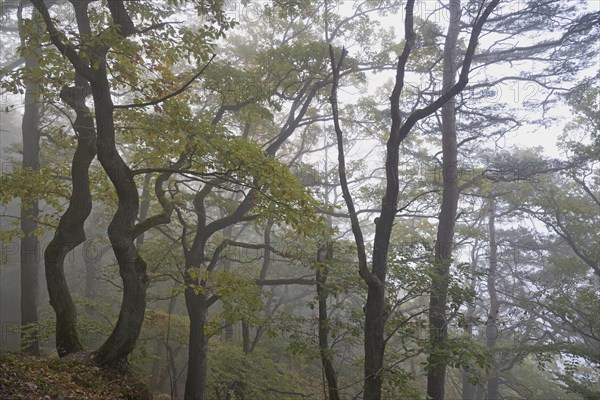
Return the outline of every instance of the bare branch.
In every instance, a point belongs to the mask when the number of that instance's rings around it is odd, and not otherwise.
[[[161,98],[154,100],[146,102],[121,105],[114,105],[114,109],[123,109],[144,107],[158,104],[163,102],[183,92],[203,73],[213,60],[217,56],[214,53],[206,65],[180,88],[177,90]]]

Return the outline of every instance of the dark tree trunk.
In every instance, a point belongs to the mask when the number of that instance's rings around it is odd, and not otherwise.
[[[78,134],[78,144],[73,158],[71,172],[73,186],[69,206],[61,218],[55,235],[47,247],[44,255],[47,286],[51,304],[56,314],[56,344],[58,353],[60,357],[79,351],[83,349],[79,339],[76,326],[77,314],[67,283],[64,271],[64,259],[70,251],[86,240],[84,229],[84,222],[91,212],[92,204],[89,186],[89,167],[95,156],[95,130],[93,121],[85,104],[85,95],[81,89],[70,88],[78,99],[77,116],[75,123],[75,128]],[[89,260],[85,259],[86,269]]]
[[[495,222],[496,216],[496,204],[494,198],[490,196],[489,201],[489,218],[488,222],[489,244],[490,253],[489,257],[489,268],[487,280],[488,294],[490,298],[490,306],[486,329],[486,345],[489,350],[493,350],[495,346],[498,335],[498,327],[497,322],[499,311],[499,302],[496,287],[497,261],[497,246]],[[495,400],[499,399],[499,382],[497,372],[497,363],[492,359],[492,367],[487,382],[487,400]]]
[[[56,348],[60,358],[83,349],[77,331],[77,312],[70,293],[64,272],[64,259],[71,250],[86,240],[84,228],[84,224],[92,209],[92,203],[89,185],[89,167],[96,154],[96,133],[93,119],[90,115],[90,111],[85,102],[90,92],[89,82],[81,74],[75,73],[75,86],[61,90],[61,99],[75,111],[76,117],[73,128],[77,134],[77,146],[71,165],[72,189],[69,206],[61,218],[55,235],[47,247],[44,255],[46,279],[50,302],[56,314]],[[75,11],[79,30],[82,35],[90,35],[91,31],[87,17],[87,2],[82,2],[75,7]]]
[[[205,295],[201,293],[196,294],[192,288],[187,287],[185,291],[185,297],[190,323],[188,356],[188,367],[187,378],[185,388],[185,400],[205,400],[207,373],[207,338],[205,334],[205,328],[207,320],[208,308],[207,300]]]
[[[446,361],[443,356],[448,333],[446,314],[446,307],[449,279],[449,272],[452,256],[456,213],[459,195],[457,180],[457,150],[455,101],[453,97],[443,104],[441,112],[442,117],[443,187],[441,213],[440,211],[435,252],[435,263],[429,305],[429,319],[431,352],[428,358],[429,369],[427,376],[427,396],[433,400],[443,400],[445,391]],[[460,29],[461,4],[459,0],[450,0],[449,5],[450,16],[444,51],[443,66],[443,88],[445,92],[455,85],[457,40]]]
[[[253,348],[252,344],[253,344],[250,337],[250,327],[248,323],[244,321],[242,321],[242,332],[243,348],[243,352],[247,354],[251,352]]]
[[[71,1],[74,7],[81,36],[81,45],[93,59],[89,60],[82,57],[72,45],[64,42],[49,13],[47,5],[43,0],[30,0],[42,15],[50,40],[65,57],[67,57],[77,72],[85,77],[90,83],[95,109],[95,121],[97,125],[97,155],[102,166],[116,190],[118,201],[117,210],[108,228],[108,236],[119,265],[119,270],[123,285],[123,298],[118,319],[112,333],[96,353],[96,361],[101,365],[122,371],[127,369],[127,358],[133,349],[140,333],[145,311],[148,280],[145,263],[134,244],[135,237],[157,224],[168,222],[172,205],[166,204],[164,212],[149,220],[141,227],[135,225],[139,209],[139,196],[132,172],[117,151],[115,140],[114,111],[107,71],[106,58],[109,48],[104,44],[90,45],[91,31],[87,11],[89,0]],[[138,33],[122,1],[113,0],[107,4],[116,27],[116,31],[122,38]],[[65,249],[55,245],[54,250],[60,255]],[[164,197],[160,203],[169,203]],[[56,260],[62,261],[64,257],[55,257]],[[86,31],[81,30],[84,24]]]
[[[344,200],[350,215],[353,233],[357,247],[359,274],[368,286],[368,295],[364,310],[365,314],[364,343],[365,358],[364,363],[364,384],[363,391],[365,400],[381,400],[383,362],[385,347],[384,331],[385,325],[385,284],[389,244],[398,201],[398,179],[399,145],[402,139],[399,134],[400,127],[399,110],[398,106],[400,91],[398,84],[398,79],[391,98],[393,120],[390,138],[387,143],[386,168],[386,190],[382,202],[382,209],[380,217],[376,219],[376,226],[372,265],[372,270],[368,269],[364,239],[347,181],[343,134],[339,121],[339,114],[337,100],[337,94],[340,72],[346,52],[344,48],[337,63],[331,44],[329,48],[331,65],[333,73],[333,83],[330,99],[337,141],[338,153],[338,171]],[[407,5],[407,19],[412,19],[412,8],[415,2],[409,1]]]
[[[188,345],[188,365],[184,396],[184,400],[206,400],[206,393],[208,339],[205,334],[209,306],[205,292],[206,282],[191,272],[194,266],[200,267],[204,261],[207,236],[206,227],[206,212],[204,202],[205,198],[212,190],[212,186],[207,184],[194,196],[194,210],[197,216],[196,234],[191,249],[186,252],[186,263],[184,275],[185,286],[184,297],[190,323]]]
[[[39,355],[38,315],[37,313],[40,245],[36,235],[37,225],[36,221],[39,213],[39,208],[37,200],[25,197],[21,199],[20,222],[23,237],[21,241],[21,303],[20,307],[21,313],[21,326],[26,329],[21,329],[21,349],[29,354]],[[22,127],[23,155],[22,165],[24,170],[39,170],[40,137],[38,132],[39,126],[39,116],[40,86],[34,82],[28,81],[26,86]],[[37,68],[40,48],[36,47],[32,56],[25,57],[25,65],[27,69]],[[36,32],[39,33],[39,13],[34,12],[33,16]],[[19,24],[22,25],[22,4],[19,4]],[[26,43],[22,37],[21,44]]]
[[[385,348],[384,335],[385,319],[383,310],[385,305],[384,298],[385,294],[382,286],[370,286],[368,289],[368,295],[365,310],[365,320],[364,343],[365,355],[364,372],[365,376],[364,395],[364,400],[372,400],[381,399],[383,359]]]
[[[330,400],[340,400],[338,389],[337,374],[333,365],[333,358],[329,344],[328,338],[329,334],[329,323],[327,306],[328,292],[327,286],[328,272],[327,262],[331,261],[333,257],[333,245],[330,241],[318,250],[317,259],[316,277],[319,315],[318,324],[318,330],[320,353],[321,360],[328,386],[327,392]]]
[[[120,275],[123,282],[123,297],[118,320],[110,336],[97,351],[96,360],[99,364],[123,370],[127,365],[127,358],[133,349],[140,332],[145,312],[148,277],[146,273],[146,264],[139,254],[134,244],[134,228],[139,206],[139,195],[130,169],[121,157],[116,148],[113,114],[113,105],[110,93],[110,86],[106,75],[105,54],[101,54],[102,63],[98,71],[98,78],[92,84],[92,90],[98,134],[97,144],[98,158],[116,190],[118,198],[118,208],[108,228],[108,235],[119,266]]]
[[[368,295],[365,310],[365,367],[364,400],[381,400],[381,376],[385,346],[384,333],[386,315],[385,310],[385,288],[388,251],[392,229],[397,209],[399,184],[398,180],[399,154],[399,146],[418,121],[431,115],[464,89],[468,82],[468,76],[480,33],[487,19],[500,0],[493,0],[483,7],[473,27],[463,62],[459,80],[456,84],[444,86],[442,93],[436,100],[424,107],[413,111],[403,122],[400,110],[400,96],[403,90],[406,67],[415,40],[414,25],[414,1],[408,0],[406,4],[405,21],[405,44],[397,64],[395,83],[390,99],[392,125],[386,147],[387,152],[385,164],[386,188],[382,203],[380,217],[376,219],[376,225],[371,272],[367,267],[367,260],[362,231],[348,186],[345,169],[345,160],[343,142],[343,134],[339,122],[337,99],[337,87],[339,79],[339,71],[343,58],[336,64],[332,47],[330,45],[330,57],[333,73],[333,87],[330,99],[338,148],[338,164],[340,184],[350,217],[357,250],[359,273],[368,286]],[[430,317],[432,335],[438,343],[438,331],[442,339],[445,335],[445,304],[447,285],[443,284],[445,274],[440,274],[442,285],[434,285],[436,293],[432,293],[432,313]],[[454,181],[454,186],[444,187],[446,205],[442,207],[441,221],[448,225],[442,229],[438,240],[438,244],[447,244],[451,246],[456,206],[452,207],[452,202],[457,202],[458,192]],[[454,81],[454,76],[449,76],[447,72],[448,68],[455,70],[453,63],[456,38],[451,48],[453,33],[460,28],[460,3],[454,0],[450,6],[451,17],[444,64],[444,82]],[[443,399],[445,368],[442,362],[443,368],[430,372],[431,376],[428,380],[428,394],[433,393],[433,399]],[[444,260],[448,259],[440,270],[448,269],[450,250],[443,245],[437,245],[439,253]],[[447,148],[451,149],[452,145],[444,145],[444,163],[448,166]],[[446,132],[445,144],[452,140],[452,133]],[[454,111],[454,105],[446,110]],[[454,148],[456,148],[456,140],[454,132]],[[456,164],[453,175],[456,180]]]

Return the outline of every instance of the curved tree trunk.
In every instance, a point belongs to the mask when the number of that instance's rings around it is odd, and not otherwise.
[[[76,113],[76,118],[73,127],[77,135],[77,147],[71,164],[72,192],[67,210],[61,217],[58,227],[53,238],[47,247],[44,255],[46,279],[50,302],[56,314],[56,346],[59,357],[83,350],[76,327],[77,315],[76,308],[71,296],[64,272],[64,259],[70,251],[86,240],[84,224],[92,209],[92,202],[89,185],[89,167],[96,154],[96,133],[93,119],[86,104],[86,99],[91,90],[87,79],[80,74],[75,72],[75,86],[61,90],[61,99],[71,107]],[[80,33],[85,36],[92,35],[87,15],[87,2],[82,2],[75,7],[75,12]]]
[[[126,368],[128,356],[134,347],[142,327],[146,303],[146,290],[149,282],[146,272],[146,263],[139,254],[134,244],[134,229],[139,207],[139,196],[131,171],[116,149],[113,113],[114,108],[110,93],[110,86],[106,75],[105,52],[100,59],[104,61],[97,72],[98,79],[92,82],[92,92],[94,100],[98,137],[97,142],[98,158],[116,190],[118,198],[118,208],[108,228],[108,235],[119,266],[119,271],[123,284],[123,297],[118,320],[110,336],[97,351],[96,360],[99,364],[116,368],[122,370]]]
[[[55,235],[47,247],[44,255],[47,286],[51,305],[54,309],[56,314],[56,347],[60,357],[82,350],[76,327],[77,313],[69,290],[64,272],[64,259],[71,250],[86,240],[84,229],[84,223],[91,211],[92,203],[89,186],[89,167],[95,156],[95,143],[96,135],[93,121],[89,114],[89,110],[85,105],[85,89],[79,89],[75,87],[90,89],[86,83],[76,81],[76,86],[68,90],[73,94],[74,108],[77,114],[74,127],[78,135],[78,144],[73,158],[71,172],[73,188],[68,208],[60,219]],[[63,91],[63,100],[68,95]]]
[[[427,376],[427,394],[430,399],[437,400],[444,399],[445,387],[446,361],[443,356],[448,333],[446,314],[446,307],[449,279],[449,272],[452,256],[455,222],[459,194],[457,180],[457,148],[455,99],[451,98],[443,105],[441,112],[442,116],[443,186],[442,202],[439,220],[435,250],[435,266],[429,303],[430,353],[428,360],[429,368]],[[450,14],[448,31],[445,42],[443,64],[443,90],[446,91],[455,85],[457,40],[460,30],[461,5],[460,0],[450,0],[449,5]]]
[[[96,363],[124,372],[127,366],[127,358],[133,349],[140,333],[145,311],[148,280],[145,261],[141,258],[134,243],[136,237],[152,227],[169,221],[172,205],[164,196],[160,197],[162,190],[157,186],[159,201],[164,208],[162,213],[149,218],[136,226],[135,224],[139,208],[139,196],[132,172],[116,149],[114,118],[113,113],[115,108],[111,96],[106,61],[109,48],[104,44],[90,45],[89,22],[87,7],[91,0],[71,1],[76,13],[81,36],[80,44],[93,59],[84,58],[78,50],[69,43],[63,42],[61,33],[56,27],[49,13],[47,4],[42,0],[31,0],[43,17],[50,40],[63,55],[69,59],[75,70],[89,81],[94,102],[96,129],[97,127],[97,157],[116,190],[118,201],[118,208],[108,228],[108,236],[119,265],[119,270],[123,285],[123,298],[118,319],[112,333],[96,353]],[[114,23],[115,33],[123,38],[139,32],[134,25],[122,0],[111,0],[107,5]],[[58,253],[64,251],[59,247],[54,247]],[[81,25],[85,25],[85,32]],[[62,257],[55,257],[60,261]]]

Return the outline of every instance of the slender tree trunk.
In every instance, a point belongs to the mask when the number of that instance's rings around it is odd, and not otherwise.
[[[462,400],[475,400],[476,388],[469,380],[474,374],[475,367],[468,369],[462,371],[462,379],[461,396]],[[468,304],[465,316],[464,327],[465,332],[471,339],[473,332],[473,319],[475,315],[475,304]],[[476,282],[476,270],[478,258],[477,253],[478,241],[476,239],[471,252],[471,268],[472,274],[470,286],[471,290],[475,290]]]
[[[147,217],[149,212],[150,204],[150,185],[152,174],[147,172],[144,177],[144,182],[143,186],[140,206],[139,217],[139,221],[144,221]],[[140,246],[144,243],[145,237],[145,232],[142,232],[136,239],[136,246]]]
[[[320,353],[321,360],[328,386],[328,391],[329,400],[340,400],[338,389],[337,374],[333,365],[331,351],[328,340],[329,332],[329,323],[327,306],[328,292],[327,286],[328,272],[328,267],[326,263],[332,260],[333,256],[333,245],[330,241],[318,250],[316,276],[319,315],[318,324],[318,330]]]
[[[263,236],[263,243],[266,245],[263,250],[263,260],[258,279],[262,281],[266,278],[271,264],[271,260],[272,256],[271,251],[271,233],[274,222],[273,220],[268,220],[265,224]],[[251,337],[251,326],[246,321],[242,321],[242,331],[243,349],[244,353],[249,353],[253,351],[261,338],[263,331],[263,327],[257,327],[253,340]],[[270,296],[265,304],[264,311],[265,315],[269,315],[271,311],[271,305],[274,297]]]
[[[372,267],[369,271],[364,239],[347,181],[345,155],[343,141],[343,132],[340,125],[337,99],[340,71],[347,53],[344,48],[338,62],[336,62],[333,47],[329,45],[330,59],[333,75],[333,81],[330,99],[338,150],[338,171],[344,200],[350,215],[353,233],[357,247],[359,274],[368,286],[368,293],[365,308],[364,349],[365,353],[364,368],[364,384],[363,391],[365,400],[377,400],[381,399],[383,365],[385,346],[384,332],[386,315],[385,310],[385,285],[389,244],[397,207],[399,185],[398,181],[399,147],[402,138],[399,134],[400,127],[399,110],[399,89],[398,82],[403,79],[397,76],[397,83],[390,98],[393,118],[390,137],[387,143],[387,152],[385,165],[386,173],[386,190],[382,200],[381,214],[376,220]],[[412,21],[412,8],[415,2],[410,0],[407,4],[407,19]],[[412,39],[406,41],[410,45]]]
[[[405,21],[405,44],[398,60],[395,83],[390,99],[392,125],[386,147],[387,154],[385,163],[386,189],[382,201],[380,217],[375,220],[376,224],[371,272],[367,267],[367,260],[362,231],[348,186],[345,169],[345,159],[343,143],[343,132],[340,127],[337,103],[337,87],[339,79],[339,70],[345,52],[336,64],[332,45],[329,49],[333,75],[333,85],[330,99],[338,148],[338,165],[340,184],[347,207],[357,248],[359,273],[368,286],[368,295],[365,310],[365,367],[364,400],[381,400],[381,376],[385,346],[384,333],[386,315],[385,308],[385,290],[388,250],[395,216],[397,212],[399,184],[398,180],[399,146],[418,121],[431,115],[464,89],[468,82],[468,76],[482,28],[500,0],[492,0],[481,8],[479,15],[473,26],[458,83],[451,85],[445,84],[441,95],[430,104],[411,113],[403,122],[400,110],[400,96],[404,87],[406,67],[415,40],[414,25],[414,1],[408,0],[406,4]],[[439,277],[433,285],[430,306],[430,323],[433,349],[430,364],[439,363],[441,367],[430,371],[428,378],[428,392],[435,399],[442,399],[444,394],[445,365],[435,353],[446,337],[445,302],[447,295],[447,274],[443,274],[449,267],[456,209],[458,194],[456,183],[456,164],[450,165],[449,160],[456,151],[456,134],[445,128],[444,149],[444,198],[440,220],[445,226],[440,226],[436,253],[445,261],[438,264]],[[450,21],[444,60],[444,83],[454,82],[454,75],[447,72],[456,70],[454,66],[456,39],[460,25],[460,2],[450,1]],[[454,116],[454,104],[441,115]],[[446,184],[446,176],[454,176],[454,185]]]
[[[226,323],[224,331],[224,340],[232,343],[235,339],[235,325],[226,321],[223,321]],[[223,230],[223,236],[225,240],[230,240],[233,236],[233,226],[230,225]],[[222,267],[223,267],[223,270],[227,271],[231,269],[231,265],[229,260],[224,260]],[[226,214],[224,213],[220,216],[222,217]]]
[[[21,199],[20,222],[23,237],[21,241],[21,307],[21,326],[25,329],[21,330],[21,349],[29,354],[39,355],[38,315],[37,310],[38,300],[39,260],[40,250],[39,241],[36,234],[37,226],[36,222],[39,212],[38,200],[25,197]],[[40,115],[39,106],[40,86],[32,81],[28,80],[26,86],[22,127],[23,156],[22,165],[24,170],[38,171],[39,167],[40,137],[38,132]],[[40,51],[39,46],[35,48],[32,56],[25,57],[25,66],[27,70],[37,68]],[[39,24],[39,13],[33,11],[33,18],[36,33],[40,33]],[[19,25],[22,25],[22,2],[19,6]],[[25,44],[24,37],[20,43]]]
[[[430,399],[437,400],[443,400],[445,391],[446,361],[443,356],[448,333],[446,317],[446,307],[449,279],[449,271],[452,258],[452,254],[456,213],[459,195],[457,181],[457,150],[455,101],[454,97],[443,104],[441,112],[442,116],[443,186],[442,203],[439,221],[435,251],[435,269],[433,277],[429,306],[429,317],[431,353],[428,358],[429,369],[427,376],[427,394]],[[450,16],[444,51],[443,66],[443,90],[447,91],[456,84],[455,76],[456,72],[456,54],[457,40],[460,29],[461,4],[459,0],[449,0],[449,6]]]
[[[247,354],[251,352],[253,348],[252,344],[253,344],[251,339],[250,336],[250,327],[248,323],[244,321],[242,321],[242,334],[243,348],[243,352]]]
[[[170,341],[170,327],[168,327],[167,334],[164,343],[159,341],[156,352],[160,354],[161,349],[164,345],[165,351],[165,359],[157,358],[154,363],[151,376],[158,378],[158,381],[154,380],[152,386],[159,390],[168,390],[170,392],[173,399],[178,399],[178,391],[176,379],[178,375],[176,367],[175,360],[181,350],[181,346],[177,346],[174,351]],[[178,297],[174,296],[170,299],[167,311],[168,315],[172,315],[176,306]],[[166,366],[163,365],[166,358]]]
[[[178,345],[174,350],[170,344],[164,343],[165,352],[165,356],[167,359],[167,365],[157,369],[157,373],[152,375],[159,378],[158,382],[154,383],[153,387],[157,390],[170,393],[173,400],[176,400],[180,398],[178,392],[179,391],[177,377],[179,376],[175,362],[183,347]]]
[[[496,287],[497,263],[497,246],[495,222],[496,214],[496,204],[494,198],[490,196],[489,201],[489,216],[488,225],[490,254],[488,275],[487,280],[488,293],[490,300],[489,316],[486,325],[486,345],[489,350],[493,350],[495,346],[498,335],[498,327],[497,322],[499,311],[499,302]],[[499,399],[499,382],[497,374],[497,363],[492,358],[492,368],[487,380],[487,400],[495,400]]]

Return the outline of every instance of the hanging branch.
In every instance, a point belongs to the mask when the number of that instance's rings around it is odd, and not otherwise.
[[[114,105],[114,109],[120,109],[137,108],[149,106],[158,104],[178,95],[186,90],[206,69],[211,63],[216,56],[214,53],[211,58],[203,68],[191,78],[181,87],[177,90],[161,98],[146,102],[142,103],[138,103],[119,105]]]

